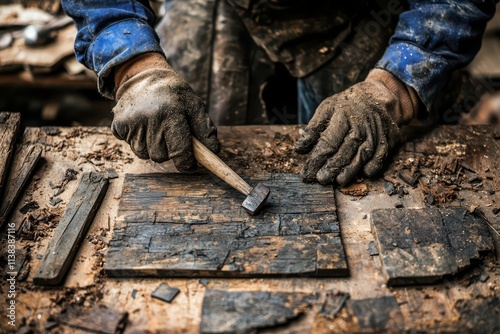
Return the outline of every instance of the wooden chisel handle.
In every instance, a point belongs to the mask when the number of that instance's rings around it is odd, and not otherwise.
[[[197,161],[213,173],[244,195],[247,197],[253,188],[248,184],[235,172],[228,166],[216,155],[200,142],[196,138],[192,137],[194,155]]]

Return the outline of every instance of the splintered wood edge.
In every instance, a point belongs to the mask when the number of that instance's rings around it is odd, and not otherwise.
[[[470,267],[470,265],[465,268],[459,269],[455,272],[446,274],[419,276],[405,277],[394,277],[390,275],[386,268],[386,265],[384,261],[384,255],[379,239],[378,229],[374,221],[374,216],[376,216],[378,212],[394,212],[398,210],[410,210],[417,211],[423,209],[405,209],[388,208],[384,209],[376,209],[371,212],[370,219],[371,231],[374,237],[379,253],[380,262],[383,269],[383,274],[386,280],[386,284],[389,286],[403,286],[407,285],[430,284],[438,282],[448,276],[456,275],[468,267]],[[429,210],[437,212],[442,216],[442,211],[451,209],[453,210],[465,212],[466,209],[459,207],[447,207],[442,210],[438,208],[430,208]],[[474,217],[474,219],[479,219],[483,221],[482,217]],[[491,251],[493,249],[487,249],[482,251],[485,252]],[[489,228],[487,233],[490,233]]]
[[[0,125],[0,127],[7,128],[3,135],[7,135],[1,139],[6,139],[7,142],[2,142],[0,146],[0,151],[3,155],[0,160],[0,198],[5,195],[4,192],[5,183],[7,179],[7,173],[8,173],[14,150],[15,145],[19,131],[21,117],[20,113],[0,112],[0,114],[8,114],[9,116],[6,122]]]

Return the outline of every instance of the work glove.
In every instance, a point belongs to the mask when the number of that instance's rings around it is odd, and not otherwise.
[[[400,126],[407,123],[417,115],[420,101],[416,92],[390,73],[381,69],[375,69],[370,72],[365,81],[356,84],[344,91],[326,99],[320,104],[301,137],[293,146],[298,154],[310,154],[300,173],[305,182],[313,182],[317,181],[323,184],[329,184],[335,181],[342,186],[347,185],[361,170],[368,178],[373,176],[382,168],[389,151],[400,141]]]
[[[192,141],[191,136],[195,137],[212,151],[218,153],[220,146],[217,136],[217,131],[206,112],[205,105],[186,82],[176,74],[168,64],[163,55],[156,53],[147,53],[138,56],[120,66],[116,69],[114,78],[116,87],[115,96],[117,103],[113,109],[114,117],[111,127],[113,133],[118,139],[125,140],[130,146],[133,152],[141,159],[150,159],[156,162],[162,162],[171,159],[178,171],[189,171],[196,168],[196,161],[193,155]]]

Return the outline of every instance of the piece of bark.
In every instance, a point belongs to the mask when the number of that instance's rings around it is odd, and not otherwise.
[[[9,175],[6,181],[5,192],[2,202],[0,205],[0,229],[2,229],[12,211],[15,204],[21,194],[35,167],[41,156],[43,150],[41,146],[31,144],[29,128],[27,129],[23,137],[23,142],[17,150],[12,160],[13,160]]]
[[[50,242],[47,250],[36,273],[33,282],[38,285],[57,285],[61,283],[76,253],[81,242],[93,219],[106,192],[109,183],[105,175],[100,173],[91,172],[89,173],[84,173],[79,183],[76,191],[71,198]]]
[[[11,160],[15,146],[20,124],[20,114],[16,113],[0,112],[0,197],[5,196],[4,191],[5,183]]]
[[[74,328],[94,333],[106,334],[122,333],[126,325],[126,321],[128,316],[128,312],[119,312],[104,306],[97,306],[90,310],[87,310],[75,305],[72,305],[65,309],[59,314],[54,316],[54,319],[59,323]]]
[[[202,306],[202,317],[200,327],[200,333],[205,334],[228,333],[251,333],[259,329],[268,328],[283,325],[295,319],[305,312],[317,299],[317,294],[312,294],[277,292],[275,293],[258,291],[252,292],[226,291],[207,289],[205,294]]]
[[[282,276],[346,276],[348,272],[337,219],[334,194],[332,188],[319,185],[304,184],[298,175],[272,174],[265,179],[251,181],[252,184],[263,183],[271,190],[271,198],[261,214],[251,217],[240,207],[245,197],[211,174],[142,174],[138,175],[126,175],[117,219],[107,254],[104,271],[110,275],[120,277],[155,276],[237,277]]]
[[[452,275],[466,268],[471,264],[471,260],[479,259],[480,253],[494,251],[494,245],[486,223],[483,219],[461,208],[427,208],[425,209],[382,209],[373,211],[371,226],[381,255],[380,257],[388,285],[424,284],[436,282],[446,275]]]

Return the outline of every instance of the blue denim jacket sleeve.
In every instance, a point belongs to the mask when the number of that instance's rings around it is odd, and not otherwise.
[[[436,97],[448,81],[453,71],[470,63],[479,50],[487,21],[495,14],[495,0],[428,0],[424,1],[408,0],[409,9],[400,14],[396,30],[383,56],[376,66],[392,73],[405,83],[415,89],[426,107],[430,110]]]
[[[112,72],[113,67],[122,63],[141,53],[150,52],[164,53],[159,44],[158,36],[154,30],[155,16],[147,1],[116,0],[112,1],[92,0],[79,1],[75,0],[62,0],[62,6],[66,13],[74,20],[78,30],[75,41],[75,52],[77,60],[98,74],[98,89],[104,96],[114,99],[114,82]]]

